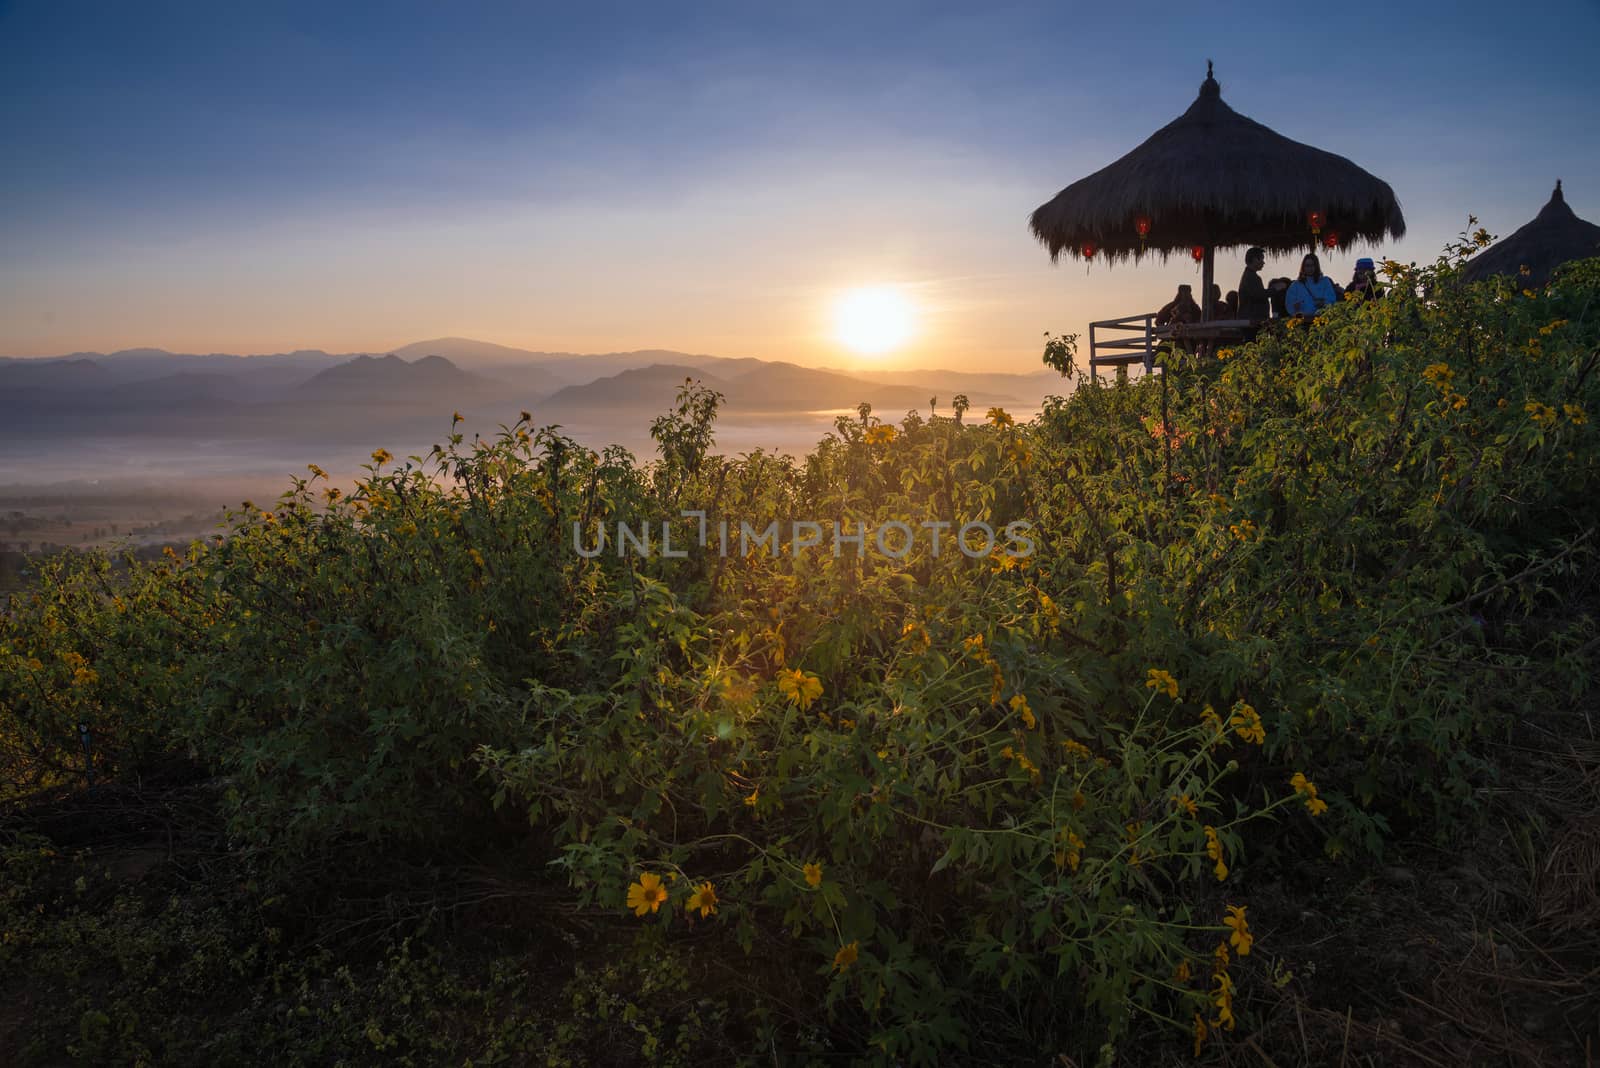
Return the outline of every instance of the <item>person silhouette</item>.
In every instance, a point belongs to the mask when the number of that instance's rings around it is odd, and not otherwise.
[[[1265,253],[1261,247],[1251,247],[1245,254],[1245,269],[1239,282],[1237,315],[1241,318],[1256,321],[1266,320],[1271,315],[1271,303],[1266,286],[1262,281],[1260,273],[1265,263]]]
[[[1163,307],[1156,315],[1155,324],[1159,326],[1177,323],[1197,323],[1201,321],[1202,313],[1200,306],[1194,301],[1191,285],[1187,284],[1180,284],[1174,299]]]

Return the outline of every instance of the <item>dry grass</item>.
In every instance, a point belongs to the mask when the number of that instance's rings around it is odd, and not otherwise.
[[[1282,986],[1277,1004],[1256,1007],[1266,1019],[1261,1031],[1241,1039],[1223,1056],[1230,1065],[1301,1065],[1539,1068],[1554,1065],[1594,1065],[1600,1057],[1600,743],[1577,718],[1567,730],[1528,731],[1528,744],[1502,747],[1502,786],[1493,802],[1506,812],[1499,825],[1451,849],[1415,846],[1397,851],[1406,864],[1313,898],[1317,906],[1293,915],[1287,902],[1262,903],[1263,920],[1280,924],[1267,941],[1277,954],[1276,967],[1296,974]]]

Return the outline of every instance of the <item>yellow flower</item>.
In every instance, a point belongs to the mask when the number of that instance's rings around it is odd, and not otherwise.
[[[1201,718],[1203,723],[1209,724],[1220,733],[1224,728],[1221,720],[1211,705],[1207,704],[1203,709],[1201,713]]]
[[[1233,710],[1231,722],[1236,734],[1244,740],[1262,746],[1265,741],[1264,726],[1258,713],[1248,704],[1241,702]]]
[[[1206,841],[1205,850],[1206,856],[1214,861],[1214,873],[1218,881],[1225,880],[1229,870],[1225,862],[1222,844],[1214,827],[1209,824],[1202,828]]]
[[[987,418],[990,423],[997,428],[1014,426],[1014,419],[1003,408],[993,407],[987,411]]]
[[[1224,919],[1224,925],[1231,929],[1230,944],[1236,948],[1240,957],[1249,955],[1253,942],[1253,935],[1249,929],[1245,914],[1247,906],[1230,906],[1226,907],[1229,914]]]
[[[1528,401],[1524,407],[1524,411],[1537,423],[1542,426],[1547,426],[1553,424],[1557,418],[1556,410],[1537,401]]]
[[[1204,1043],[1208,1034],[1207,1024],[1198,1012],[1193,1017],[1193,1049],[1195,1058],[1199,1057]]]
[[[1157,691],[1166,693],[1171,699],[1176,699],[1179,694],[1179,685],[1175,678],[1165,670],[1155,669],[1148,670],[1146,686]]]
[[[982,634],[977,634],[963,640],[963,649],[968,652],[973,652],[981,656],[984,649],[984,638]]]
[[[1173,981],[1180,984],[1188,982],[1192,977],[1192,970],[1189,962],[1185,960],[1179,963],[1173,974]]]
[[[834,968],[842,972],[857,961],[859,953],[859,944],[857,940],[839,948],[834,957]]]
[[[1587,421],[1586,414],[1581,406],[1568,403],[1564,403],[1562,407],[1564,413],[1574,425],[1584,425]]]
[[[1454,377],[1454,371],[1446,364],[1441,362],[1428,365],[1422,372],[1423,378],[1439,387],[1442,391],[1448,388]]]
[[[668,898],[667,890],[662,886],[661,878],[657,874],[647,872],[641,875],[638,881],[629,886],[627,897],[627,907],[633,909],[636,915],[642,917],[649,913],[655,913]]]
[[[1002,748],[1001,753],[1002,757],[1014,761],[1019,769],[1031,775],[1037,781],[1040,777],[1038,769],[1024,753],[1016,751],[1009,745]]]
[[[1213,976],[1218,988],[1212,993],[1212,999],[1218,1010],[1218,1016],[1215,1022],[1218,1027],[1231,1031],[1235,1029],[1235,1021],[1232,1010],[1234,988],[1231,978],[1224,972],[1219,972]]]
[[[1191,817],[1197,815],[1198,809],[1197,803],[1187,794],[1181,795],[1173,795],[1170,799],[1176,806],[1184,811]]]
[[[1075,873],[1078,869],[1081,862],[1081,853],[1085,846],[1085,842],[1076,833],[1069,829],[1063,827],[1056,835],[1064,846],[1055,853],[1055,861],[1058,867],[1065,866]]]
[[[453,414],[452,425],[459,423],[463,421],[463,417],[459,411],[455,411]]]
[[[760,790],[758,785],[751,793],[743,798],[743,805],[754,808],[758,804],[760,796]]]
[[[904,624],[901,636],[903,640],[915,638],[926,646],[931,640],[926,627],[914,621],[909,621]]]
[[[1025,696],[1020,693],[1011,698],[1009,705],[1013,712],[1019,715],[1028,730],[1034,730],[1037,726],[1037,720],[1031,709]]]
[[[1291,778],[1290,783],[1297,795],[1304,797],[1307,811],[1314,816],[1318,816],[1326,812],[1328,807],[1326,803],[1319,798],[1316,785],[1305,777],[1303,773],[1297,772]]]
[[[705,918],[717,912],[718,899],[712,883],[708,881],[700,885],[688,899],[687,906],[688,911],[699,910],[701,917]]]
[[[823,879],[823,866],[817,862],[810,862],[803,866],[804,879],[810,887],[815,888],[819,887]]]
[[[892,426],[880,424],[872,427],[867,430],[865,437],[866,442],[870,445],[885,444],[891,443],[896,438],[896,429]]]
[[[312,463],[307,465],[308,470],[314,477],[327,478],[326,472],[316,464]]]
[[[1232,358],[1235,353],[1234,349],[1225,347],[1217,350],[1216,353],[1218,360],[1226,360]]]
[[[1044,616],[1046,624],[1050,629],[1055,630],[1059,628],[1060,620],[1060,608],[1048,595],[1041,592],[1039,596],[1041,614]]]
[[[814,675],[797,670],[786,670],[779,673],[778,684],[779,690],[792,704],[796,704],[804,711],[822,694],[823,688],[819,679]]]
[[[389,462],[393,459],[393,455],[383,448],[379,448],[372,453],[371,457],[375,464],[380,466]]]
[[[1090,758],[1092,754],[1088,747],[1074,740],[1069,739],[1062,742],[1062,746],[1068,755],[1074,757],[1080,757],[1086,759]]]

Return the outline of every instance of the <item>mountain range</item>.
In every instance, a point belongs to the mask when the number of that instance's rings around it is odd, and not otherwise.
[[[785,419],[825,426],[829,413],[865,403],[890,419],[937,398],[945,411],[954,393],[965,392],[975,408],[991,405],[1030,407],[1065,384],[1051,372],[1017,375],[938,371],[847,371],[775,361],[656,350],[594,354],[530,351],[464,338],[439,338],[380,353],[331,354],[320,349],[261,355],[175,353],[145,348],[106,353],[78,352],[56,357],[0,358],[0,441],[129,438],[177,441],[418,442],[440,438],[455,411],[485,432],[529,409],[538,423],[558,423],[580,437],[607,437],[635,447],[650,419],[667,409],[685,380],[695,380],[724,394],[723,416],[753,423]]]

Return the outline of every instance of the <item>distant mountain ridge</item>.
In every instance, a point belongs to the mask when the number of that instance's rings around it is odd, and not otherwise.
[[[440,392],[478,394],[503,388],[501,384],[487,378],[464,371],[443,356],[431,355],[408,361],[395,354],[380,356],[363,355],[320,371],[293,389],[296,398],[347,398],[353,400],[396,399],[401,396],[437,397]]]
[[[973,406],[1030,406],[1061,382],[1053,375],[981,375],[961,372],[857,371],[654,349],[587,355],[527,350],[464,338],[441,338],[403,346],[390,353],[333,354],[319,349],[256,355],[174,353],[147,348],[35,358],[0,358],[0,441],[48,441],[64,435],[82,442],[133,438],[177,442],[333,443],[436,440],[447,430],[452,413],[461,412],[468,427],[487,432],[526,409],[539,422],[575,427],[585,440],[611,440],[648,446],[648,422],[668,407],[687,378],[723,393],[725,416],[744,425],[746,441],[781,425],[826,427],[825,414],[868,403],[886,420],[928,405],[935,398],[946,413],[954,393],[965,392]]]

